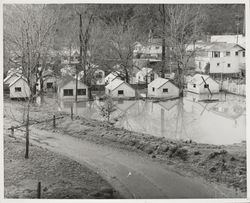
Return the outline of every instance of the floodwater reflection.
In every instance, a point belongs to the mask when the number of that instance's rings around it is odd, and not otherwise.
[[[238,143],[246,139],[246,117],[245,113],[246,107],[245,98],[233,95],[218,94],[214,95],[212,99],[218,99],[218,101],[210,102],[212,103],[201,102],[201,100],[208,99],[207,95],[199,95],[189,93],[184,98],[168,101],[155,103],[151,101],[136,100],[132,101],[115,101],[116,107],[116,111],[112,114],[111,118],[115,119],[117,127],[122,127],[133,131],[145,133],[160,137],[164,137],[172,139],[192,140],[200,143],[215,144],[229,144]],[[71,112],[70,111],[72,105],[74,113],[85,117],[97,119],[102,119],[99,112],[98,105],[100,105],[99,101],[90,101],[74,103],[73,101],[60,101],[60,110]]]

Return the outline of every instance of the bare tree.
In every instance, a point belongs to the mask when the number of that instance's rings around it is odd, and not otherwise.
[[[40,64],[42,57],[44,57],[49,49],[50,49],[53,42],[53,38],[52,37],[55,32],[55,26],[57,22],[56,14],[45,5],[24,5],[15,4],[9,5],[5,4],[4,7],[4,40],[11,50],[15,55],[15,58],[20,58],[20,62],[22,69],[23,76],[27,79],[27,83],[30,91],[29,91],[26,109],[27,110],[26,117],[26,147],[25,158],[29,158],[29,139],[30,107],[36,98],[39,94],[39,91],[37,91],[37,85],[40,78],[42,74],[40,73],[45,69],[43,68],[39,69]]]
[[[101,116],[105,118],[105,120],[106,118],[109,123],[110,121],[110,117],[113,112],[116,111],[116,106],[113,101],[111,97],[107,96],[106,97],[104,103],[98,106],[99,108],[99,109]]]

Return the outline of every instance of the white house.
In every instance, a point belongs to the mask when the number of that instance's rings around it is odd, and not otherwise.
[[[245,43],[245,36],[241,35],[212,35],[210,39],[211,42],[224,42],[228,43],[243,44]]]
[[[106,87],[105,85],[105,91],[106,95],[110,95],[111,97],[120,98],[126,98],[135,97],[136,94],[134,89],[127,83],[126,82],[119,79],[114,79],[114,80],[110,82]]]
[[[74,99],[76,94],[76,79],[75,79],[70,76],[63,78],[62,80],[58,85],[58,96],[62,99]],[[88,89],[87,85],[86,85],[78,80],[78,82],[77,95],[78,99],[87,99],[88,97]]]
[[[10,96],[10,98],[27,98],[29,97],[31,92],[26,79],[23,77],[21,76],[17,78],[9,84]]]
[[[135,83],[139,83],[143,84],[147,82],[148,83],[152,82],[154,79],[158,78],[158,75],[150,68],[148,68],[144,67],[144,68],[136,73],[135,82]]]
[[[160,97],[158,98],[165,97],[174,97],[179,95],[179,88],[175,85],[169,80],[164,78],[157,78],[148,85],[148,96],[151,97]]]
[[[210,88],[211,93],[217,93],[219,92],[219,88],[220,86],[218,82],[213,79],[208,75],[199,74],[195,74],[190,81],[189,81],[187,85],[187,89],[189,92],[193,92],[198,94],[209,93],[210,93],[209,90]]]
[[[195,59],[196,67],[196,71],[204,73],[206,70],[210,73],[214,74],[218,73],[223,74],[237,74],[241,73],[241,70],[245,63],[245,48],[237,44],[218,42],[213,42],[215,43],[210,43],[206,45],[203,49],[198,50]]]

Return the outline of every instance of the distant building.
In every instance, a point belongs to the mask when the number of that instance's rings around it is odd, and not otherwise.
[[[76,94],[76,79],[70,76],[66,76],[68,77],[65,77],[59,82],[58,87],[58,96],[63,99],[74,99]],[[78,99],[87,99],[88,97],[88,89],[87,85],[86,85],[78,80],[78,85],[77,94]]]
[[[139,83],[143,84],[152,82],[154,79],[158,78],[158,76],[151,68],[147,68],[145,67],[143,68],[141,69],[143,70],[138,71],[136,75],[135,82],[135,83]]]
[[[210,93],[209,90],[210,88],[211,93],[218,93],[219,91],[220,86],[218,82],[213,79],[208,75],[199,74],[195,74],[190,80],[187,85],[187,89],[189,92],[198,93],[196,94]]]
[[[134,89],[127,83],[126,82],[119,79],[114,79],[105,87],[105,91],[106,95],[110,95],[111,97],[118,98],[128,98],[135,97],[136,94]]]
[[[199,48],[197,51],[195,59],[196,67],[196,71],[199,72],[204,73],[219,74],[237,74],[237,75],[241,74],[243,68],[241,67],[245,67],[245,48],[239,45],[230,43],[216,42],[217,43],[212,43],[204,44],[204,46]]]
[[[30,89],[28,85],[27,80],[23,77],[21,76],[17,78],[9,84],[10,96],[10,98],[28,98],[30,95],[31,94]]]
[[[99,69],[97,69],[94,74],[95,78],[97,79],[96,84],[99,85],[104,85],[105,83],[105,72],[103,70]]]
[[[157,78],[148,85],[148,96],[151,97],[160,97],[158,98],[165,97],[177,97],[179,94],[179,88],[170,81],[170,80],[162,78]]]

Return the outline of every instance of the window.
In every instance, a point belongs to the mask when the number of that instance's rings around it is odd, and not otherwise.
[[[152,89],[153,93],[155,90],[154,86]]]
[[[243,51],[242,54],[243,57],[245,57],[245,51]]]
[[[212,56],[215,58],[219,58],[220,56],[220,52],[216,51],[214,51],[213,53],[212,51]]]
[[[230,68],[231,66],[231,64],[227,64],[227,67]]]
[[[164,88],[163,90],[163,94],[164,93],[168,92],[168,88]]]
[[[238,51],[236,51],[235,54],[235,56],[238,56]]]
[[[109,93],[110,95],[111,91],[109,88]]]
[[[193,88],[196,88],[196,84],[193,84]]]
[[[53,87],[53,83],[52,82],[48,82],[47,85],[47,89],[49,89]]]
[[[226,56],[230,56],[230,52],[227,51],[226,54]]]
[[[15,87],[15,92],[21,92],[21,87]]]
[[[209,84],[204,84],[204,88],[209,88]]]
[[[124,93],[124,91],[122,90],[118,90],[118,95],[123,95]]]
[[[217,66],[221,65],[219,64],[221,63],[217,63]]]
[[[155,49],[159,49],[161,47],[157,46],[156,45]]]
[[[73,89],[64,89],[64,96],[73,96]]]
[[[86,95],[86,89],[78,89],[77,92],[78,95]]]

